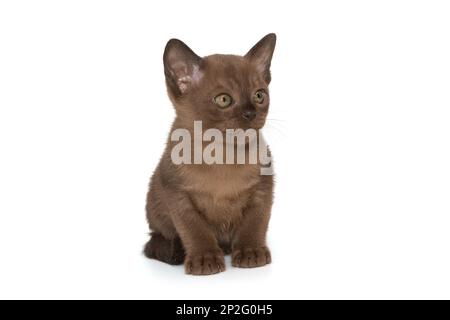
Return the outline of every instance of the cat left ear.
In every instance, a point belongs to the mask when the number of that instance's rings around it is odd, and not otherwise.
[[[275,48],[276,40],[276,36],[273,32],[264,37],[253,47],[250,50],[245,56],[245,58],[249,59],[256,67],[259,72],[261,72],[267,83],[270,83],[271,78],[270,73],[270,67],[273,54]]]
[[[200,66],[202,59],[197,55],[183,42],[177,39],[172,39],[168,41],[165,49],[163,58],[165,75],[167,84],[174,94],[176,96],[180,96],[186,92],[194,83],[200,79],[201,75]]]

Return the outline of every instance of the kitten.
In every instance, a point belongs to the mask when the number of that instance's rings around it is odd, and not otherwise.
[[[273,194],[273,175],[260,175],[261,162],[240,164],[174,164],[171,155],[175,142],[169,137],[166,149],[151,179],[146,208],[151,237],[144,250],[145,256],[171,264],[184,264],[186,274],[204,275],[225,271],[224,254],[232,253],[232,266],[244,268],[259,267],[271,263],[270,252],[266,245],[266,236],[271,210]],[[176,110],[176,118],[172,126],[171,133],[178,129],[186,129],[193,135],[194,121],[202,121],[203,129],[215,128],[223,132],[227,129],[261,129],[264,125],[269,106],[270,65],[276,41],[276,34],[268,34],[255,45],[245,56],[223,55],[216,54],[202,58],[198,56],[182,41],[173,38],[167,43],[163,58],[165,75],[168,94]],[[246,154],[248,154],[248,141],[246,141]]]

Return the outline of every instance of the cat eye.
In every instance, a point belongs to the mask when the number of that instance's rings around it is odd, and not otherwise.
[[[255,103],[260,104],[264,102],[266,93],[262,90],[258,90],[254,95],[253,100]]]
[[[222,94],[218,95],[213,99],[214,103],[220,107],[221,108],[225,108],[230,106],[232,102],[232,99],[230,95],[226,94]]]

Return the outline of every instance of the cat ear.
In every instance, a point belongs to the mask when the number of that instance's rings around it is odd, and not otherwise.
[[[183,94],[191,87],[193,83],[199,80],[201,76],[200,67],[202,59],[198,56],[183,42],[177,39],[170,39],[166,45],[163,58],[165,75],[167,84],[175,95],[179,96]]]
[[[276,36],[273,32],[264,37],[253,47],[250,50],[245,56],[245,58],[249,59],[256,67],[258,71],[262,74],[268,84],[271,79],[270,72],[270,67],[273,54],[275,48],[276,40]]]

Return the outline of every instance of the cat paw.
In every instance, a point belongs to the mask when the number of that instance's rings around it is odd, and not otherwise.
[[[208,252],[200,254],[192,255],[187,255],[185,259],[185,270],[186,274],[197,275],[209,275],[219,273],[225,271],[225,264],[223,252],[219,252]]]
[[[249,248],[233,250],[232,255],[232,266],[242,268],[249,268],[260,267],[271,263],[271,255],[269,249],[266,247],[261,247],[257,248]]]

